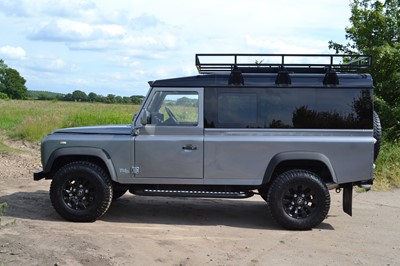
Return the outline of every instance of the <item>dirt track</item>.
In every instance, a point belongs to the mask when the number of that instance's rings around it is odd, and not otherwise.
[[[0,154],[0,202],[7,202],[9,206],[6,217],[1,217],[0,238],[0,264],[13,265],[273,265],[400,265],[400,230],[398,225],[400,216],[400,191],[382,192],[355,193],[352,218],[341,212],[341,195],[332,191],[332,205],[327,219],[317,228],[311,231],[297,232],[282,230],[272,219],[268,213],[265,202],[258,197],[244,200],[196,199],[182,199],[133,196],[129,194],[114,202],[107,213],[95,223],[69,223],[59,217],[52,207],[48,195],[49,181],[33,182],[32,177],[33,170],[40,166],[38,147],[31,147],[22,143],[10,143],[20,149],[27,150],[30,154]]]

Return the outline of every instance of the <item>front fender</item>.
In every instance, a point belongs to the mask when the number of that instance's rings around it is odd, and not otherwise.
[[[88,156],[97,158],[101,160],[107,168],[108,171],[112,180],[115,181],[117,180],[117,177],[115,169],[111,159],[109,155],[105,150],[97,148],[83,147],[67,147],[63,148],[60,148],[54,151],[50,156],[47,162],[43,171],[45,176],[48,173],[52,172],[53,166],[56,160],[62,157],[66,157],[77,156],[77,157]]]

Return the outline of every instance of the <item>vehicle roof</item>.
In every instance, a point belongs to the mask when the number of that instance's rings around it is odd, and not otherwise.
[[[337,74],[338,84],[332,85],[324,85],[325,74],[289,74],[291,80],[291,84],[276,84],[277,74],[273,73],[243,73],[243,85],[229,85],[230,73],[216,73],[214,74],[204,74],[193,76],[157,80],[149,82],[150,86],[155,87],[253,87],[251,88],[258,87],[264,88],[269,87],[279,87],[308,88],[312,87],[321,88],[329,87],[346,88],[351,88],[355,87],[360,88],[372,88],[373,84],[372,78],[370,74]]]

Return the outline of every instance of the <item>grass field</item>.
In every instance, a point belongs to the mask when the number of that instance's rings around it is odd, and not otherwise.
[[[64,102],[38,101],[8,101],[0,100],[0,131],[12,139],[24,139],[30,141],[39,141],[53,130],[59,128],[94,125],[113,124],[126,124],[130,123],[135,112],[138,110],[139,106],[133,105],[90,103]]]
[[[376,179],[374,185],[375,189],[380,190],[387,190],[393,187],[400,187],[400,143],[396,142],[392,143],[384,143],[381,149],[380,154],[376,163],[377,167],[376,166],[375,173]]]
[[[139,106],[131,105],[91,103],[62,102],[40,101],[24,101],[0,100],[0,134],[11,139],[22,139],[33,142],[38,142],[53,130],[59,128],[93,125],[116,124],[126,124],[130,123],[135,112],[138,110]],[[377,178],[374,187],[380,190],[386,190],[393,187],[400,187],[400,143],[396,142],[384,143],[380,155],[377,161],[377,166],[375,172]],[[0,137],[0,151],[6,152],[12,151],[2,142]],[[189,116],[189,120],[196,121],[196,117]],[[183,113],[192,113],[182,109]]]

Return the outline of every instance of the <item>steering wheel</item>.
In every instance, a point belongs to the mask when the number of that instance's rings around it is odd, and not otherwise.
[[[170,109],[169,107],[165,106],[165,109],[170,118],[172,119],[174,123],[179,124],[179,123],[177,119]]]

